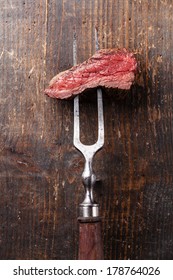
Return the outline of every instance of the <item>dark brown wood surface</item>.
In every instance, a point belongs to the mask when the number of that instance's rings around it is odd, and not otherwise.
[[[100,204],[101,214],[103,218],[102,231],[104,242],[104,259],[173,259],[173,89],[172,78],[173,22],[172,18],[173,10],[172,0],[130,0],[26,0],[0,1],[0,161],[0,259],[76,259],[78,250],[78,206],[83,200],[83,188],[81,182],[81,176],[84,161],[80,153],[76,151],[72,144],[73,128],[73,100],[61,101],[48,98],[42,93],[51,78],[60,71],[65,70],[72,66],[72,50],[73,30],[76,29],[78,48],[78,62],[82,62],[94,53],[94,27],[97,26],[101,48],[125,47],[135,52],[140,68],[136,83],[128,94],[125,99],[117,99],[118,91],[104,91],[105,144],[104,149],[97,154],[93,165],[99,181],[95,190],[95,196]],[[91,144],[97,137],[96,125],[97,117],[96,102],[91,92],[81,97],[82,140]]]

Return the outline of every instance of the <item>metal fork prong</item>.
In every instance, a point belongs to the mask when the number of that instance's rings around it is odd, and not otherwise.
[[[103,146],[104,142],[104,124],[103,109],[102,90],[103,89],[99,88],[97,90],[97,99],[98,115],[98,140],[97,143],[98,141],[100,145],[100,149]]]
[[[74,31],[73,36],[73,65],[74,67],[77,63],[77,44],[76,31]]]
[[[74,99],[74,127],[73,142],[74,146],[78,149],[80,149],[79,144],[80,146],[80,128],[79,111],[79,96],[77,95]],[[73,65],[74,67],[77,63],[77,42],[76,33],[74,30],[73,39]]]
[[[74,146],[78,149],[80,149],[80,147],[79,147],[81,143],[80,140],[80,127],[79,112],[79,96],[76,96],[74,99],[74,127],[73,142]]]
[[[95,29],[95,35],[94,33],[95,37],[95,50],[98,51],[100,46],[99,47],[98,35],[98,31],[96,26]]]

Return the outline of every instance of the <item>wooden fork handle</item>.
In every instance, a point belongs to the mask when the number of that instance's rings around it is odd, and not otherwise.
[[[103,260],[104,258],[103,251],[103,247],[101,235],[101,221],[99,220],[94,221],[80,220],[79,218],[79,242],[78,259],[81,260]]]

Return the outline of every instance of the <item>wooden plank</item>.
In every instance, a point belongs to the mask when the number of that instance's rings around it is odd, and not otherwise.
[[[173,259],[173,226],[172,222],[173,210],[172,168],[173,164],[172,87],[172,9],[172,0],[155,1],[143,0],[108,0],[66,0],[56,1],[50,0],[4,1],[0,0],[1,9],[0,24],[0,70],[1,74],[0,85],[0,126],[1,130],[0,145],[0,204],[0,259],[76,259],[78,240],[77,215],[78,205],[83,200],[83,188],[81,184],[81,177],[84,161],[80,153],[76,151],[72,144],[73,126],[73,100],[61,101],[48,98],[42,94],[44,88],[55,74],[72,66],[72,44],[74,28],[77,33],[78,62],[82,62],[95,52],[94,29],[97,25],[101,48],[125,47],[135,52],[140,65],[140,71],[137,81],[125,99],[117,98],[121,94],[116,90],[104,91],[105,139],[104,149],[96,156],[94,164],[95,173],[102,181],[96,186],[95,197],[100,204],[103,221],[104,250],[106,259]],[[96,125],[97,115],[96,102],[92,92],[81,97],[82,142],[90,143],[97,139]]]

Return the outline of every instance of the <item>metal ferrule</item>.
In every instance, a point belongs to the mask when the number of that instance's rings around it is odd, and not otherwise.
[[[99,217],[99,206],[98,204],[88,205],[80,204],[79,207],[79,217],[86,218],[95,218]]]

